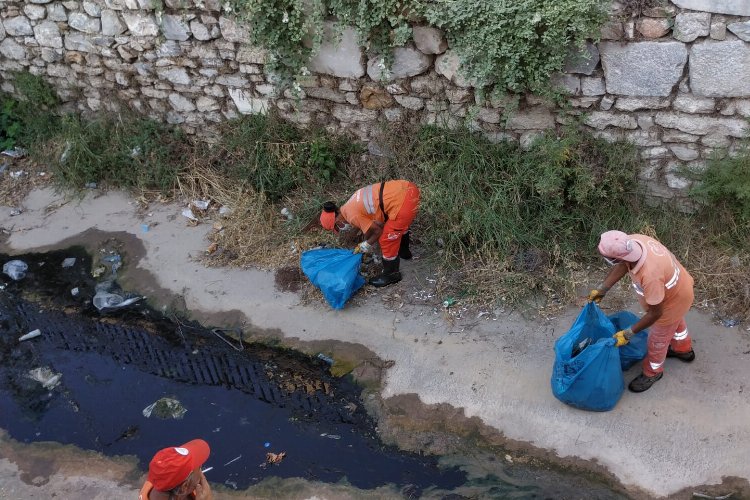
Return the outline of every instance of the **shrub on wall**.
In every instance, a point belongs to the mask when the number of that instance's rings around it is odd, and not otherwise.
[[[432,24],[444,30],[451,46],[460,55],[465,74],[481,88],[494,83],[499,89],[517,92],[527,91],[542,92],[547,89],[550,75],[562,68],[570,46],[582,44],[586,38],[591,36],[606,18],[605,3],[601,0],[530,0],[496,1],[468,0],[434,0],[425,10],[425,17]]]
[[[272,55],[268,69],[287,83],[304,72],[305,63],[319,49],[322,39],[324,18],[331,16],[358,30],[361,43],[371,55],[384,56],[387,65],[390,59],[390,48],[405,44],[411,36],[410,20],[423,19],[444,30],[451,45],[461,58],[464,75],[480,87],[491,85],[502,91],[522,92],[526,90],[541,92],[547,89],[550,75],[563,67],[568,47],[582,44],[585,39],[593,35],[606,18],[607,0],[505,0],[499,1],[463,0],[231,0],[232,9],[252,27],[252,42],[270,50]]]

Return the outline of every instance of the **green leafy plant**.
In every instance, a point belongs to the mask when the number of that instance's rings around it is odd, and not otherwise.
[[[310,143],[308,164],[316,172],[327,182],[331,181],[335,175],[337,170],[337,163],[328,143],[325,140],[317,139]]]
[[[750,227],[750,145],[746,142],[735,154],[726,156],[722,158],[715,158],[710,161],[705,171],[694,173],[693,177],[699,181],[690,193],[693,197],[703,203],[708,210],[724,209],[734,215],[743,223]]]
[[[444,29],[452,48],[458,53],[467,77],[481,87],[492,85],[513,92],[529,91],[548,94],[550,75],[562,68],[567,54],[567,47],[581,46],[585,39],[594,35],[606,18],[605,2],[601,0],[561,0],[553,2],[546,0],[523,0],[486,2],[474,0],[434,0],[424,12],[426,18],[431,24]]]
[[[10,97],[0,96],[0,150],[6,150],[14,147],[21,130],[21,123],[19,118],[16,113],[17,102]]]

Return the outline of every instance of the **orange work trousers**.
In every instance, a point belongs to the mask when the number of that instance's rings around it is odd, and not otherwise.
[[[406,232],[416,216],[418,208],[420,196],[420,192],[417,186],[409,182],[404,201],[397,215],[387,220],[379,240],[384,260],[393,260],[397,258],[403,234]]]
[[[687,325],[684,318],[675,323],[664,325],[653,325],[650,329],[647,342],[648,348],[647,356],[643,359],[643,374],[649,377],[655,376],[663,371],[663,364],[666,358],[667,352],[670,344],[674,352],[681,353],[685,353],[691,351],[691,338],[688,332]]]

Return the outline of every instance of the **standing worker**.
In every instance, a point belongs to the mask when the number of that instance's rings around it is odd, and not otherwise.
[[[210,449],[205,440],[196,439],[177,447],[165,448],[156,453],[149,465],[147,480],[140,491],[139,500],[213,500],[212,492],[201,469],[210,454]]]
[[[641,234],[628,235],[620,231],[607,231],[601,235],[598,251],[612,267],[603,283],[589,293],[589,301],[600,302],[610,288],[629,272],[640,303],[646,312],[632,327],[617,332],[614,336],[617,348],[626,344],[634,334],[651,327],[648,337],[648,351],[643,363],[642,374],[629,383],[629,389],[634,392],[646,391],[663,376],[663,364],[666,357],[675,357],[685,362],[692,362],[695,357],[687,327],[685,317],[694,300],[693,279],[671,252],[655,239]]]
[[[383,287],[400,281],[402,277],[399,268],[401,258],[408,260],[412,257],[409,247],[410,235],[408,229],[416,215],[419,203],[420,192],[416,185],[406,180],[393,180],[369,185],[356,191],[345,204],[338,208],[334,202],[325,202],[320,218],[320,222],[323,228],[337,232],[346,229],[350,224],[362,231],[365,239],[355,248],[355,252],[371,253],[376,242],[380,243],[383,256],[383,273],[369,281],[374,287]]]

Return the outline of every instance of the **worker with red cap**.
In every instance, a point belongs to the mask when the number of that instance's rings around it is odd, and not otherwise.
[[[356,247],[355,252],[372,253],[375,244],[379,241],[383,257],[383,273],[369,281],[374,287],[382,287],[401,281],[400,259],[410,260],[412,256],[409,247],[410,239],[409,228],[416,215],[419,203],[420,193],[417,185],[405,180],[393,180],[369,185],[356,191],[344,205],[337,207],[335,203],[329,201],[324,204],[320,219],[323,228],[338,232],[353,226],[362,231],[365,239]]]
[[[150,463],[147,479],[140,492],[139,500],[212,500],[213,496],[209,485],[201,469],[210,454],[210,449],[205,440],[196,439],[177,447],[171,447],[165,448],[156,453]]]
[[[629,384],[629,389],[634,392],[644,392],[663,376],[663,364],[666,357],[675,357],[685,362],[692,362],[695,357],[687,327],[685,317],[694,300],[693,279],[672,253],[654,238],[639,234],[629,234],[619,231],[607,231],[601,235],[598,251],[612,267],[602,284],[590,292],[589,300],[599,303],[610,288],[629,272],[633,286],[646,313],[631,327],[617,332],[614,336],[617,347],[627,344],[634,334],[651,326],[648,338],[648,353],[644,360],[642,373]]]

